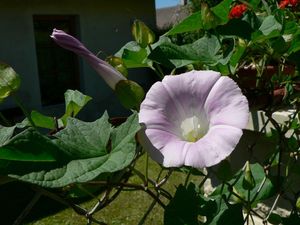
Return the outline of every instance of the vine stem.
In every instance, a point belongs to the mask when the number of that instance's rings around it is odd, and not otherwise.
[[[155,72],[161,80],[162,79],[163,79],[165,75],[164,74],[159,64],[155,62],[153,62],[154,66],[151,68],[153,68]],[[150,44],[149,43],[148,47],[151,53],[153,52],[153,50]]]
[[[14,222],[13,225],[20,225],[24,219],[30,212],[31,210],[38,201],[40,198],[42,194],[40,193],[42,192],[36,192],[33,198],[32,199],[22,212],[19,216]]]
[[[37,128],[34,123],[32,119],[30,114],[25,107],[22,102],[16,94],[15,94],[11,96],[13,97],[13,98],[16,104],[17,104],[24,114],[29,121],[29,122],[34,129],[38,129]]]
[[[281,196],[281,193],[279,193],[276,197],[276,198],[272,206],[269,211],[267,217],[263,220],[267,221],[274,209],[277,204],[278,201],[280,196]]]
[[[151,204],[148,208],[147,210],[139,222],[138,225],[143,225],[145,221],[147,218],[147,217],[153,209],[157,202],[155,201],[157,200],[153,200]]]

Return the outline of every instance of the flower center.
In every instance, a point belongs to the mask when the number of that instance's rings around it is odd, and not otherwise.
[[[182,136],[183,140],[185,140],[191,142],[195,142],[199,140],[201,138],[207,133],[209,126],[208,122],[206,118],[196,117],[198,116],[193,116],[183,120],[180,127],[181,127]]]

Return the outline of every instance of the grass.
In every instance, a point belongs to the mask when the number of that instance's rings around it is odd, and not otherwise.
[[[123,191],[110,205],[95,214],[95,218],[110,225],[139,225],[142,218],[153,200],[145,191]],[[27,222],[26,225],[80,225],[88,223],[84,217],[77,214],[71,208],[67,208],[56,213],[35,221]],[[143,224],[152,225],[158,225],[163,224],[163,216],[164,212],[161,206],[157,202]],[[164,184],[164,188],[169,191],[172,195],[174,194],[178,185],[185,182],[186,176],[185,174],[178,172],[173,172],[168,181]],[[149,177],[155,179],[159,173],[161,167],[151,160],[149,160]],[[141,171],[145,170],[145,165],[146,157],[145,155],[140,159],[138,161],[136,167]],[[80,204],[81,206],[87,209],[91,209],[96,202],[96,198]],[[130,178],[129,182],[139,184],[143,182],[135,175]],[[190,179],[196,183],[200,183],[200,177],[191,176]],[[161,198],[166,205],[169,202],[163,198]],[[27,217],[32,217],[32,214]],[[35,210],[33,207],[33,214]]]

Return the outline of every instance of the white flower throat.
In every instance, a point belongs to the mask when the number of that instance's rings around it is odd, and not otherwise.
[[[209,124],[206,118],[202,118],[205,116],[194,116],[187,118],[182,121],[180,126],[183,140],[191,142],[195,142],[202,138],[207,132],[209,127]]]

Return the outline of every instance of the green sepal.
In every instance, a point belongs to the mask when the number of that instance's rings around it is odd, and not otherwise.
[[[127,78],[128,77],[128,73],[127,68],[122,58],[114,56],[110,56],[105,60],[123,75],[123,76]]]
[[[116,86],[115,92],[118,98],[123,106],[128,109],[134,109],[138,110],[142,101],[144,98],[145,94],[143,89],[140,85],[133,81],[127,80],[122,80],[118,82]]]

